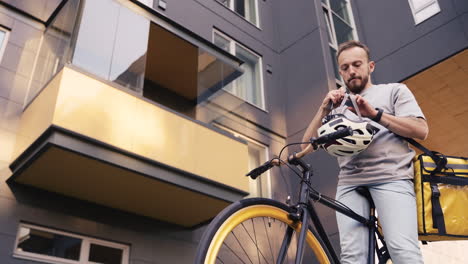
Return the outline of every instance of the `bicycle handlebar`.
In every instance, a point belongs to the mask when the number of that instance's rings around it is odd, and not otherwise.
[[[298,165],[298,160],[307,154],[311,152],[310,148],[312,147],[315,151],[319,145],[325,144],[333,141],[353,134],[353,131],[351,127],[340,129],[338,131],[325,135],[315,138],[310,139],[310,145],[305,149],[300,152],[296,153],[289,158],[288,157],[288,162],[293,165]],[[255,179],[262,174],[274,166],[281,164],[275,158],[250,171],[250,172],[245,175],[249,176],[253,179]]]
[[[246,176],[250,176],[254,180],[259,176],[274,166],[274,164],[270,161],[268,161],[266,162],[260,166],[254,169],[248,173],[247,172]]]
[[[347,127],[347,128],[340,129],[335,132],[330,133],[326,135],[321,136],[317,138],[312,138],[310,141],[312,145],[316,145],[316,146],[331,142],[332,141],[348,136],[352,135],[353,133],[353,131],[351,127]]]

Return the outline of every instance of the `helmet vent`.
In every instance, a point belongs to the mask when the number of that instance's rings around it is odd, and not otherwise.
[[[364,135],[364,133],[361,129],[357,129],[353,131],[361,135]]]
[[[339,125],[334,128],[336,130],[345,129],[348,127],[344,125]]]
[[[356,141],[345,137],[340,139],[343,140],[347,142],[352,144],[356,144]]]
[[[354,152],[355,151],[351,151],[341,150],[341,149],[337,151],[347,154],[353,154]]]
[[[369,140],[365,140],[364,139],[363,144],[367,145],[371,142]]]

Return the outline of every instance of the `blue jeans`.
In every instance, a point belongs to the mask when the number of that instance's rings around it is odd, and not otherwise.
[[[386,243],[393,262],[397,264],[404,263],[423,263],[418,241],[417,226],[416,204],[413,183],[409,180],[398,180],[391,182],[367,185],[376,206],[380,223],[382,227]],[[341,253],[341,261],[343,264],[348,263],[367,263],[368,251],[368,228],[362,224],[344,215],[337,213],[337,220],[340,237]],[[366,217],[369,217],[369,205],[366,199],[355,191],[356,186],[352,185],[338,186],[336,199],[352,209],[355,212]]]

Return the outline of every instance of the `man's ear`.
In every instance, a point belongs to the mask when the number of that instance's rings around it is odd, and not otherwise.
[[[370,61],[369,64],[369,70],[371,74],[374,70],[375,68],[375,62],[374,61]]]

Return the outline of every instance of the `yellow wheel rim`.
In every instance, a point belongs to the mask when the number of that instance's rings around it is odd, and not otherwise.
[[[281,209],[273,206],[265,205],[253,205],[240,210],[231,215],[221,226],[216,233],[213,238],[205,259],[205,264],[211,264],[215,263],[217,255],[225,239],[232,230],[241,223],[249,219],[257,217],[270,217],[281,221],[295,229],[297,233],[300,232],[301,224],[296,224],[288,218],[288,213]],[[308,231],[306,238],[307,243],[314,253],[320,263],[330,263],[327,255],[319,242],[312,232]]]

